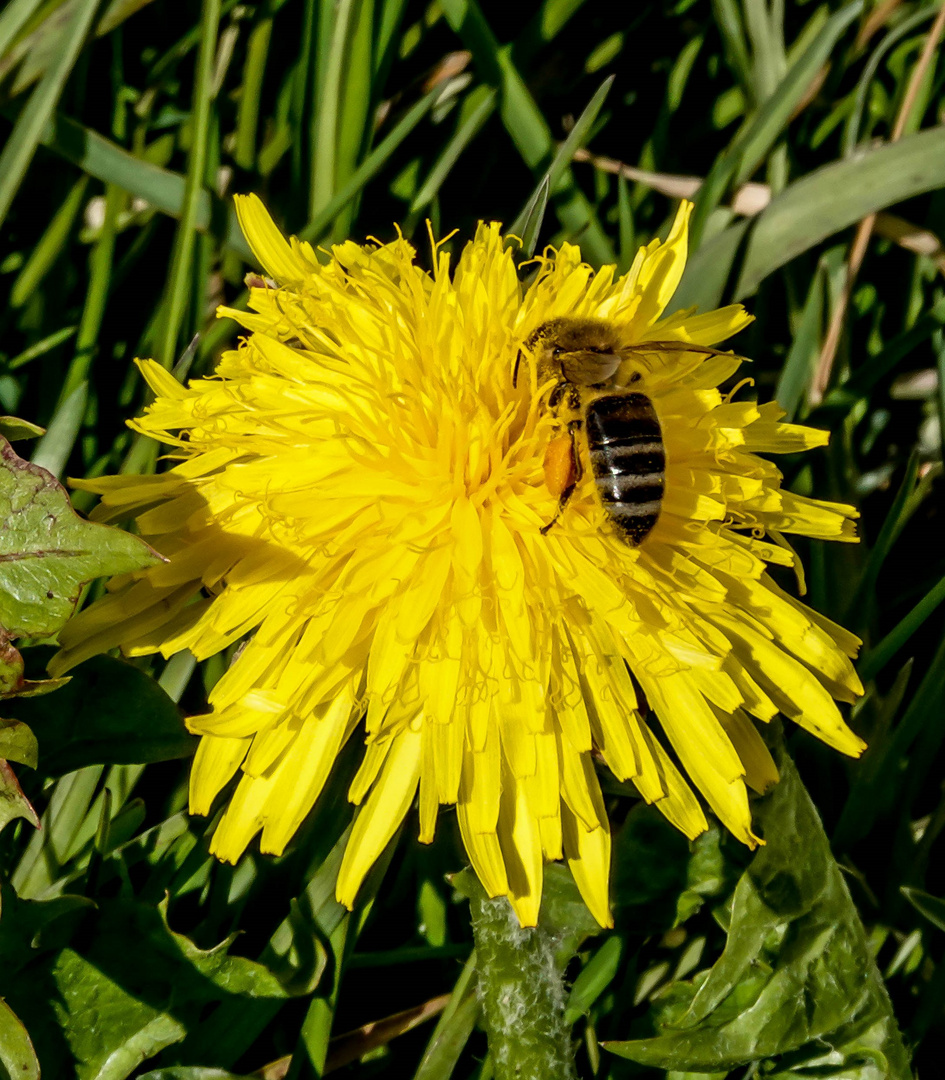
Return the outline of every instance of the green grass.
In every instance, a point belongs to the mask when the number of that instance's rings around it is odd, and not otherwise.
[[[232,193],[257,191],[285,229],[320,243],[393,234],[395,221],[423,245],[426,219],[457,248],[483,218],[515,223],[530,247],[574,239],[590,262],[628,264],[636,246],[665,233],[675,208],[664,176],[647,185],[634,170],[706,178],[696,200],[693,256],[675,303],[709,306],[741,298],[757,318],[742,339],[760,400],[778,399],[793,417],[832,431],[831,448],[785,466],[793,490],[857,504],[862,544],[802,546],[812,605],[861,634],[867,695],[854,712],[871,749],[859,763],[845,763],[803,735],[788,744],[833,844],[920,1076],[937,1077],[945,1048],[944,794],[945,522],[942,473],[945,409],[945,67],[940,46],[916,69],[940,3],[752,0],[545,0],[530,13],[497,2],[388,0],[11,0],[0,12],[0,410],[47,426],[33,459],[63,477],[155,469],[155,451],[124,428],[146,398],[132,358],[152,355],[171,368],[197,334],[190,374],[207,374],[237,329],[212,317],[216,303],[242,304],[249,257],[230,206]],[[48,1077],[206,1079],[248,1074],[292,1054],[288,1077],[311,1077],[347,1057],[339,1076],[487,1079],[466,911],[445,879],[463,864],[449,816],[433,848],[418,846],[412,819],[374,872],[352,917],[333,901],[333,878],[350,815],[342,778],[359,751],[350,745],[333,784],[285,857],[248,856],[234,869],[208,857],[208,822],[185,816],[187,763],[156,749],[72,757],[46,740],[68,740],[53,695],[34,702],[40,769],[16,768],[44,823],[41,833],[20,819],[0,831],[0,950],[17,984],[0,988],[27,1026]],[[728,901],[747,856],[716,832],[690,849],[629,798],[613,796],[618,884],[625,883],[615,932],[589,940],[568,972],[581,1077],[674,1077],[608,1054],[598,1043],[646,1035],[654,1013],[720,956]],[[187,711],[198,712],[227,658],[196,665],[179,657],[148,669]],[[381,1038],[330,1039],[447,994],[437,1020]],[[91,695],[83,724],[92,731],[123,704],[80,669],[69,702]],[[0,1078],[27,1057],[20,1030],[0,1002]],[[854,227],[872,212],[880,215],[846,303],[844,289]],[[750,219],[731,209],[740,185],[767,184],[771,201]],[[783,1058],[777,1077],[853,1077],[853,1072]],[[821,361],[829,325],[842,315],[842,333],[829,370]],[[143,704],[127,723],[156,723]],[[236,933],[226,955],[206,952]],[[909,222],[910,243],[887,213]],[[881,1080],[866,1062],[856,1078]],[[38,670],[48,654],[26,650]]]

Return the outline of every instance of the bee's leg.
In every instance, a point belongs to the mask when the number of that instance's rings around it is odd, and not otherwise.
[[[559,382],[552,390],[548,400],[548,407],[551,409],[556,409],[560,403],[563,397],[568,392],[569,384],[566,382]]]
[[[567,434],[549,444],[545,457],[545,468],[546,484],[552,491],[557,490],[559,495],[558,507],[552,519],[539,529],[542,535],[546,535],[559,519],[574,492],[576,485],[583,475],[583,468],[578,454],[575,433],[581,425],[581,420],[573,420],[568,423]]]

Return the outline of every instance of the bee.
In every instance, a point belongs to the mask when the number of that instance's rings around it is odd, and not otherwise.
[[[544,461],[546,484],[559,498],[557,512],[540,530],[543,536],[557,523],[585,471],[578,445],[579,432],[601,506],[623,542],[636,548],[654,528],[660,515],[664,491],[666,455],[661,424],[649,396],[630,387],[641,380],[640,372],[631,373],[625,386],[614,382],[623,361],[634,352],[691,351],[719,355],[719,350],[679,341],[654,341],[628,346],[622,345],[616,327],[603,319],[562,317],[543,323],[525,340],[524,347],[535,358],[539,385],[556,378],[547,403],[555,412],[567,411],[566,434],[549,442]],[[515,387],[522,358],[520,350],[512,379]]]

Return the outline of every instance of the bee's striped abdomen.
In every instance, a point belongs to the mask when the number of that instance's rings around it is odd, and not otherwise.
[[[664,488],[665,454],[660,425],[650,399],[642,393],[631,392],[626,394],[605,396],[592,401],[586,411],[585,421],[590,461],[598,493],[607,514],[628,544],[636,547],[654,527],[659,516]]]

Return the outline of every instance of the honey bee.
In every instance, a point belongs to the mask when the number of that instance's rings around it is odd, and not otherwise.
[[[623,386],[615,382],[623,361],[635,352],[686,351],[719,355],[719,350],[680,341],[651,341],[637,345],[622,345],[616,327],[603,319],[562,317],[543,323],[525,340],[524,347],[535,359],[539,385],[556,378],[547,403],[556,413],[567,413],[565,434],[549,442],[544,461],[546,485],[560,499],[554,517],[539,530],[544,535],[556,524],[584,473],[581,454],[578,449],[579,435],[602,508],[622,540],[629,546],[637,547],[653,529],[661,513],[665,478],[666,454],[660,421],[648,395],[629,386],[642,380],[639,372],[631,373]],[[523,354],[519,352],[512,381],[515,387]]]

